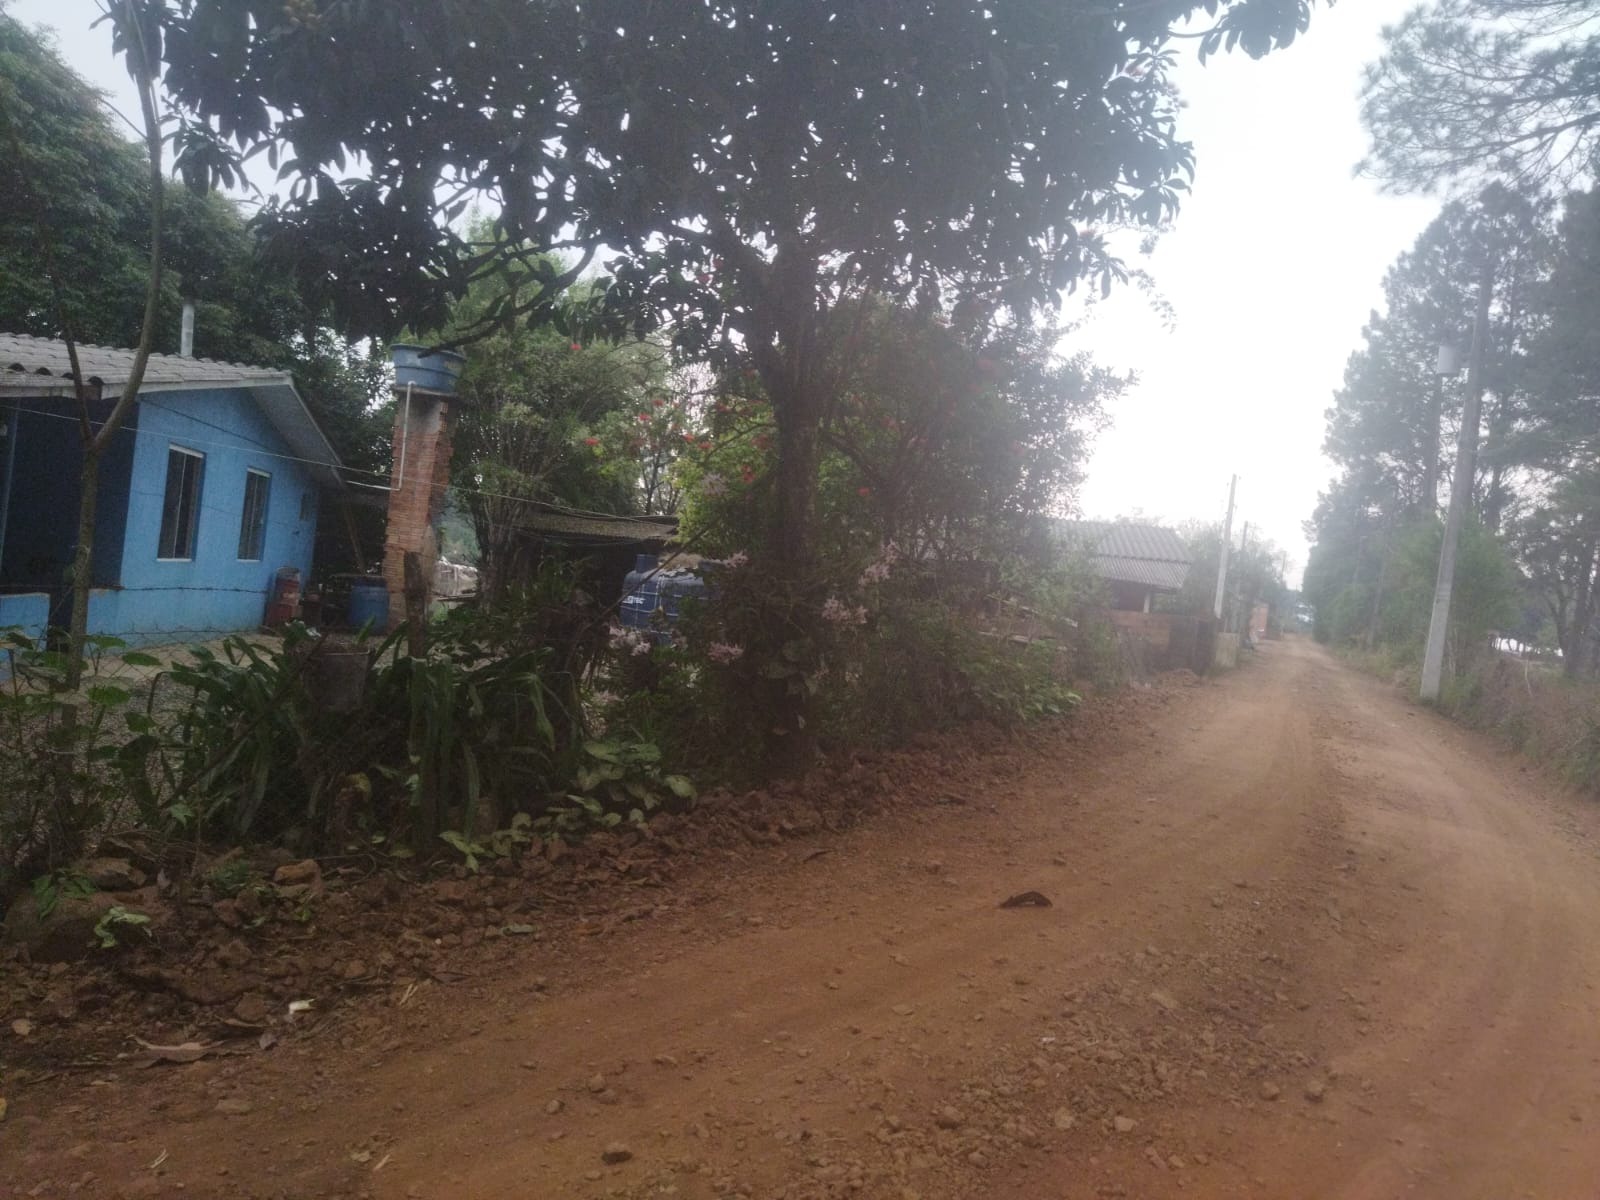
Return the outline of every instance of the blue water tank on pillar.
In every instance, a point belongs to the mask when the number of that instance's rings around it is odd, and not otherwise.
[[[626,574],[619,616],[624,627],[649,631],[652,627],[651,619],[660,601],[660,579],[657,556],[649,554],[637,554],[634,569]]]

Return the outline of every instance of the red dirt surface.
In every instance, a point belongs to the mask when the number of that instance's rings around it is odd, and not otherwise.
[[[270,991],[273,1050],[147,1068],[102,1054],[126,1008],[17,1037],[9,1021],[51,995],[48,973],[12,993],[0,1045],[50,1036],[55,1073],[6,1079],[9,1114],[0,1125],[0,1196],[291,1198],[760,1198],[1399,1197],[1594,1200],[1600,1188],[1600,812],[1302,642],[1287,641],[1219,682],[1176,683],[1104,703],[1063,729],[980,752],[970,743],[839,767],[796,797],[730,801],[679,830],[688,847],[666,857],[650,842],[617,846],[552,883],[533,874],[436,885],[385,910],[329,903],[360,929],[326,934],[388,964],[343,987],[338,954],[316,948]],[[179,1009],[119,1032],[161,1042],[203,1027],[203,1009]],[[292,987],[314,988],[321,1016],[289,1026],[280,1002]],[[463,932],[533,922],[538,933],[465,945]],[[998,908],[1008,895],[1039,890],[1052,906]],[[68,1067],[67,1037],[83,1039],[88,1066]],[[251,951],[272,964],[289,955],[281,941]]]

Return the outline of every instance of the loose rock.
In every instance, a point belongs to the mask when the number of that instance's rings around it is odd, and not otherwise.
[[[602,1162],[613,1165],[629,1161],[633,1158],[633,1153],[627,1145],[619,1141],[609,1143],[601,1153]]]

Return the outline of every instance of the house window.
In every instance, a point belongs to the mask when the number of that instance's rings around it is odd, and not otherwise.
[[[169,560],[191,560],[194,554],[204,460],[204,454],[172,445],[169,454],[157,558]]]
[[[246,473],[246,480],[238,549],[239,560],[258,561],[262,558],[267,509],[271,478],[268,473],[249,468]]]

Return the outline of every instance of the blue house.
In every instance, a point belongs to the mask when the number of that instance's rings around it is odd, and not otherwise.
[[[144,643],[180,641],[260,626],[278,569],[289,566],[309,576],[321,492],[343,488],[337,456],[285,372],[202,359],[152,354],[134,407],[103,461],[95,525],[89,630]],[[66,625],[70,604],[68,574],[76,540],[81,463],[79,416],[65,342],[0,333],[0,626]],[[79,345],[79,360],[97,421],[108,414],[130,376],[133,351]]]

